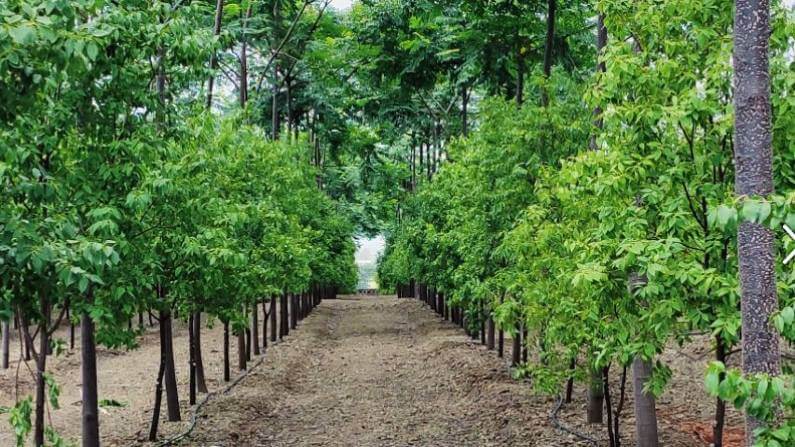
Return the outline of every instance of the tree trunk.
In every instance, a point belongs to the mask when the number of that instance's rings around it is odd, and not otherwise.
[[[81,386],[82,394],[82,447],[100,447],[100,441],[99,434],[98,401],[97,364],[94,322],[86,311],[81,316],[81,362],[82,382]],[[90,288],[86,297],[89,303],[93,303],[93,296]]]
[[[633,381],[633,388],[635,407],[636,443],[637,447],[655,447],[659,445],[658,436],[655,399],[653,395],[642,391],[652,372],[652,362],[643,360],[640,356],[636,356],[632,363]]]
[[[512,339],[512,361],[511,365],[514,367],[518,366],[520,362],[521,350],[521,327],[517,327]]]
[[[46,295],[43,291],[40,296],[40,310],[42,317],[38,325],[39,348],[36,360],[37,371],[36,378],[35,422],[34,431],[34,440],[36,447],[44,446],[44,412],[46,403],[45,398],[46,384],[45,380],[47,351],[47,347],[49,344],[48,324],[49,318],[49,302]]]
[[[275,343],[277,339],[277,299],[275,295],[272,295],[271,297],[270,310],[269,308],[270,316],[269,314],[271,325],[271,336],[270,338],[272,343]]]
[[[193,323],[194,313],[189,313],[188,331],[189,365],[189,405],[195,405],[196,401],[196,377],[195,354],[196,349],[195,342],[194,327]]]
[[[262,331],[262,349],[264,354],[267,348],[268,344],[268,325],[267,300],[263,300],[261,304],[263,314]]]
[[[216,0],[216,6],[214,22],[213,35],[216,36],[220,35],[222,23],[223,14],[224,0]],[[209,77],[208,82],[208,91],[206,103],[206,108],[210,109],[212,105],[212,100],[215,77],[215,73],[213,72]],[[217,57],[216,53],[214,51],[210,61],[210,68],[214,71],[218,68]]]
[[[517,73],[516,88],[515,97],[518,108],[523,105],[524,82],[525,66],[525,57],[523,53],[523,48],[521,44],[519,44],[517,50],[516,63],[517,61]]]
[[[180,421],[181,419],[174,359],[173,348],[173,338],[171,312],[167,310],[161,310],[159,315],[160,325],[161,349],[165,364],[164,380],[165,385],[168,419],[171,422]]]
[[[230,365],[230,339],[229,322],[224,320],[223,325],[223,372],[224,382],[229,382],[231,378]]]
[[[259,327],[258,314],[259,310],[256,302],[252,306],[252,324],[251,329],[252,333],[253,353],[255,355],[261,355],[259,340]]]
[[[547,13],[546,30],[545,47],[543,63],[543,75],[546,81],[550,78],[553,58],[554,39],[555,35],[556,7],[556,0],[547,0]],[[542,90],[541,101],[541,105],[545,107],[549,104],[549,99],[546,84]]]
[[[603,423],[604,393],[603,380],[600,371],[596,369],[592,369],[590,374],[588,391],[587,396],[587,422],[590,424],[599,424]]]
[[[493,316],[490,311],[487,320],[487,331],[486,344],[488,350],[495,350],[495,328]]]
[[[241,371],[246,370],[247,365],[246,364],[247,359],[246,350],[246,343],[245,330],[243,329],[237,331],[238,358],[238,369]]]
[[[768,54],[770,30],[770,8],[768,0],[735,0],[733,65],[734,63],[734,150],[736,194],[741,197],[769,197],[774,191],[769,67]],[[775,269],[775,234],[763,224],[746,221],[740,224],[738,232],[738,255],[741,287],[742,337],[742,352],[743,372],[747,374],[762,373],[777,376],[781,372],[778,334],[770,325],[770,316],[778,310]],[[754,444],[753,432],[761,423],[754,418],[746,415],[746,442],[749,447]]]
[[[604,22],[604,15],[600,13],[597,17],[597,39],[596,43],[597,61],[596,71],[603,73],[606,71],[606,66],[602,56],[603,51],[607,44],[608,34]],[[589,141],[589,148],[592,150],[597,150],[596,133],[602,129],[603,129],[603,124],[602,111],[601,107],[598,105],[594,107],[593,114],[593,124],[596,131],[593,131]]]
[[[9,321],[2,321],[2,369],[8,369],[9,365],[9,359],[10,355],[9,350],[10,340],[10,336]]]
[[[725,413],[726,407],[725,403],[721,398],[717,398],[716,402],[715,419],[713,431],[713,447],[723,447],[723,433],[725,422]],[[727,358],[727,351],[722,337],[719,334],[716,338],[716,359],[718,362],[725,363]],[[725,379],[725,373],[720,373],[720,383]]]
[[[155,401],[153,406],[152,417],[150,426],[150,430],[148,438],[149,442],[155,442],[157,439],[157,435],[162,403],[162,396],[163,380],[165,372],[165,358],[161,349],[161,356],[159,368],[156,381]]]
[[[205,375],[202,355],[201,334],[201,311],[195,313],[193,320],[193,331],[195,351],[194,356],[196,368],[196,379],[198,391],[202,393],[208,393]]]

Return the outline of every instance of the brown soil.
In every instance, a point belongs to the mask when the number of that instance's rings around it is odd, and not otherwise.
[[[552,426],[549,416],[557,399],[534,393],[529,383],[512,380],[505,360],[500,358],[422,305],[418,300],[359,296],[325,302],[283,342],[269,348],[265,360],[229,392],[215,395],[200,412],[196,428],[181,445],[202,446],[578,446],[592,445]],[[102,351],[99,362],[100,399],[115,399],[126,404],[124,408],[109,408],[101,410],[102,445],[145,445],[159,352],[156,328],[146,334],[138,350],[128,352]],[[702,378],[710,356],[707,339],[699,339],[683,348],[669,350],[663,359],[675,369],[671,391],[660,397],[658,408],[663,445],[681,447],[707,446],[714,401],[703,392]],[[60,410],[51,411],[52,422],[58,431],[73,440],[79,438],[79,352],[75,351],[54,359],[52,372],[63,388]],[[161,424],[163,437],[181,433],[188,425],[191,410],[187,405],[187,335],[184,325],[175,326],[175,350],[184,422]],[[603,427],[584,425],[585,389],[576,387],[574,403],[563,406],[558,417],[561,423],[607,444]],[[221,327],[217,326],[202,333],[209,390],[221,390]],[[14,368],[0,372],[0,406],[14,402]],[[633,445],[632,390],[629,382],[622,426],[624,445]],[[0,422],[0,445],[13,445],[6,421]],[[729,410],[729,431],[736,434],[741,423],[738,414]],[[29,391],[29,374],[19,373],[24,380],[22,392]],[[236,351],[233,337],[231,352],[235,368]],[[510,357],[510,341],[506,341],[506,357]]]

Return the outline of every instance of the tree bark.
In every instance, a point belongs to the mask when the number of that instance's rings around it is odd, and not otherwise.
[[[224,320],[223,325],[223,376],[224,382],[229,382],[231,378],[230,365],[230,339],[229,322]]]
[[[8,369],[9,365],[9,359],[10,355],[9,350],[10,340],[10,336],[9,321],[2,321],[2,366],[1,364],[2,369]]]
[[[258,308],[256,301],[252,306],[252,324],[251,329],[252,333],[253,353],[255,355],[260,355],[259,333]]]
[[[246,342],[245,330],[243,329],[237,331],[238,358],[238,369],[241,371],[246,370],[247,365]]]
[[[603,423],[604,393],[603,380],[600,371],[596,369],[592,369],[590,374],[588,391],[587,396],[587,422],[590,424],[599,424]]]
[[[719,396],[716,400],[715,418],[713,432],[713,447],[723,447],[723,433],[725,422],[725,418],[726,404]],[[716,338],[716,359],[718,362],[725,363],[727,358],[727,352],[725,344],[721,336],[719,334]],[[721,383],[725,378],[725,373],[720,373],[719,379]]]
[[[636,356],[632,363],[633,381],[633,388],[635,407],[636,443],[637,447],[657,447],[659,443],[658,436],[655,399],[652,394],[644,392],[644,387],[651,375],[652,371],[652,362],[644,360],[640,357]]]
[[[515,367],[519,365],[520,361],[521,351],[521,327],[517,327],[515,333],[512,338],[512,360],[511,365]]]
[[[213,72],[209,77],[208,82],[208,91],[206,103],[206,108],[211,109],[215,77],[214,71],[218,69],[217,54],[213,51],[210,62],[210,67]],[[222,23],[223,14],[224,0],[216,0],[216,6],[214,22],[213,35],[216,36],[220,35]]]
[[[195,351],[194,355],[196,368],[196,378],[198,391],[202,393],[207,393],[208,391],[205,375],[202,355],[201,334],[201,311],[195,313],[193,320],[193,333],[195,344]]]
[[[547,7],[546,34],[543,64],[543,75],[546,81],[550,78],[553,58],[553,53],[555,32],[556,10],[556,0],[547,0],[548,9]],[[542,106],[546,107],[549,102],[547,87],[546,84],[542,90],[541,101]]]
[[[194,313],[190,313],[189,317],[188,328],[189,371],[189,405],[195,405],[196,401],[196,372],[195,353],[196,349],[195,342],[194,326],[193,323]]]
[[[161,356],[159,368],[156,381],[155,401],[153,407],[150,429],[148,439],[151,443],[157,441],[157,437],[162,401],[162,396],[163,380],[165,372],[165,359],[161,349]]]
[[[275,343],[277,339],[277,299],[275,295],[271,295],[271,299],[269,313],[270,311],[271,332],[270,339],[272,343]]]
[[[45,398],[46,383],[45,381],[47,350],[49,343],[48,325],[49,317],[49,300],[46,293],[42,291],[39,298],[40,304],[41,319],[38,324],[39,349],[36,358],[36,364],[37,368],[36,381],[35,417],[34,432],[34,440],[36,447],[44,446],[44,412],[46,403]]]
[[[94,323],[88,312],[84,311],[81,316],[81,362],[82,382],[81,386],[82,394],[82,447],[100,447],[99,427],[98,404],[97,361]],[[87,294],[87,301],[93,304],[93,295],[90,288]]]
[[[267,305],[266,300],[263,300],[261,304],[263,314],[262,331],[262,351],[264,355],[268,345],[268,320]]]
[[[174,359],[173,348],[172,319],[170,310],[161,310],[159,315],[160,325],[161,349],[165,364],[165,368],[164,377],[168,418],[170,422],[180,421],[181,419]]]
[[[597,73],[604,73],[606,70],[606,65],[602,56],[607,44],[608,37],[607,30],[604,23],[604,14],[599,14],[597,18],[597,39],[596,43],[597,61],[597,65],[596,69]],[[596,138],[596,132],[603,130],[603,120],[601,107],[598,105],[594,107],[593,114],[593,120],[594,128],[598,130],[593,132],[589,141],[589,147],[592,151],[598,149]]]
[[[766,198],[774,193],[769,64],[768,55],[770,28],[770,0],[735,0],[733,65],[734,63],[734,101],[735,121],[734,134],[735,190],[739,197],[759,196]],[[778,310],[775,268],[775,234],[763,224],[747,221],[740,224],[738,232],[738,254],[741,290],[742,334],[742,353],[743,371],[747,374],[761,373],[775,376],[781,373],[778,335],[770,323],[771,314]],[[754,418],[746,414],[746,445],[754,445],[753,432],[761,423]]]

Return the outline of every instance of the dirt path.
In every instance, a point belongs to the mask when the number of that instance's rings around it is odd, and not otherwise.
[[[263,362],[227,394],[216,395],[200,412],[197,426],[183,446],[441,446],[584,446],[593,445],[555,428],[548,417],[557,400],[534,393],[529,383],[511,379],[506,361],[465,336],[460,328],[442,320],[418,300],[361,296],[325,301],[283,341],[269,348]],[[149,445],[143,441],[151,414],[153,383],[158,357],[157,328],[151,328],[134,352],[101,350],[99,366],[101,397],[120,400],[125,407],[101,409],[100,432],[105,446]],[[665,353],[674,368],[674,387],[658,400],[662,445],[672,447],[707,446],[693,437],[693,421],[708,427],[713,400],[705,396],[699,377],[710,354],[703,340],[692,346],[699,349]],[[52,423],[65,438],[79,441],[79,350],[54,359],[52,371],[63,388],[62,408],[51,412]],[[183,422],[161,424],[161,439],[184,431],[193,410],[187,406],[187,340],[182,322],[175,329],[175,342]],[[604,427],[584,425],[586,390],[577,385],[574,402],[562,408],[559,421],[606,444]],[[221,334],[219,324],[202,334],[210,390],[222,390],[220,356]],[[629,385],[622,422],[623,445],[633,445],[632,391]],[[0,374],[0,405],[13,399],[13,369]],[[6,421],[0,424],[0,445],[13,445]],[[510,341],[506,341],[506,356],[510,358]],[[22,382],[23,391],[29,391],[29,384]]]

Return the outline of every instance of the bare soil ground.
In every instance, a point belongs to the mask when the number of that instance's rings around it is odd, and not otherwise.
[[[263,362],[229,392],[216,395],[200,411],[196,428],[181,444],[188,446],[548,446],[583,446],[594,445],[554,427],[549,417],[557,399],[534,393],[529,383],[511,379],[507,361],[464,335],[460,329],[438,317],[417,300],[388,297],[355,296],[325,302],[282,342],[269,348]],[[159,352],[157,328],[149,330],[138,350],[128,352],[102,351],[99,362],[100,399],[116,399],[127,406],[101,410],[101,432],[105,446],[143,445],[149,421]],[[704,394],[702,380],[705,365],[710,359],[709,342],[703,338],[682,348],[671,348],[663,357],[675,368],[671,391],[660,397],[658,408],[663,445],[679,447],[705,446],[715,401]],[[62,386],[61,409],[50,412],[54,427],[72,441],[79,438],[80,389],[79,352],[75,350],[52,361],[54,377]],[[192,409],[187,406],[187,331],[183,324],[175,326],[175,350],[184,422],[161,424],[164,438],[186,430]],[[607,445],[603,427],[588,427],[584,422],[586,390],[576,387],[574,403],[562,406],[559,422],[598,440],[598,446]],[[224,389],[221,379],[221,324],[202,333],[206,371],[210,391]],[[0,371],[0,405],[13,404],[15,370]],[[632,445],[632,387],[628,382],[622,428],[625,445]],[[13,439],[4,420],[0,424],[0,445],[12,445]],[[729,431],[738,432],[739,416],[730,409]],[[32,382],[27,372],[19,372],[23,382],[21,392],[28,392]],[[506,341],[506,357],[510,357],[510,341]],[[236,350],[232,339],[233,369]]]

